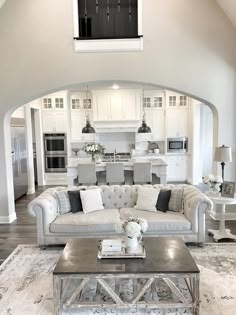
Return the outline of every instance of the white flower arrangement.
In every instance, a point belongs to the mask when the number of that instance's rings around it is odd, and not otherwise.
[[[97,154],[101,154],[103,153],[105,148],[100,144],[94,143],[95,144],[88,143],[84,145],[83,150],[87,153],[93,155]]]
[[[146,219],[135,217],[130,217],[123,223],[122,227],[128,238],[132,238],[139,237],[141,233],[145,233],[148,227],[148,225]]]
[[[223,182],[223,180],[221,176],[214,176],[213,174],[209,174],[209,175],[204,177],[203,180],[204,183],[207,184],[208,184],[209,188],[210,191],[214,191],[218,192],[220,191],[220,187]]]

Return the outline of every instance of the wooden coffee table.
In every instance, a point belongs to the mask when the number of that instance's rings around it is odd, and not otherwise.
[[[104,308],[129,309],[133,307],[143,309],[149,308],[160,309],[169,309],[171,308],[182,309],[186,308],[191,309],[194,315],[199,314],[199,278],[200,272],[187,247],[181,238],[163,237],[144,239],[144,243],[147,257],[144,259],[139,258],[119,259],[97,259],[99,239],[75,239],[69,240],[53,272],[54,302],[55,314],[60,314],[63,309]]]

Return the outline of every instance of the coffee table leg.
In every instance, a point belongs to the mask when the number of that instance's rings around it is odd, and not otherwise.
[[[60,315],[61,297],[61,281],[62,281],[60,277],[58,276],[53,276],[53,292],[54,310],[54,314],[56,315]]]
[[[192,295],[193,301],[193,315],[199,315],[199,297],[200,299],[199,292],[199,285],[200,281],[198,280],[200,280],[199,275],[195,275],[193,279],[192,280],[193,296]]]

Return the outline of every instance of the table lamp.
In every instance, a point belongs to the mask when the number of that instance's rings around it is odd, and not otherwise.
[[[222,170],[222,178],[224,182],[224,170],[225,162],[231,162],[232,160],[232,158],[231,147],[228,147],[223,145],[219,147],[216,147],[215,150],[214,161],[221,162]]]

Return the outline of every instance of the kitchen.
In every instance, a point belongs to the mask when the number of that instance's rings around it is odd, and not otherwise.
[[[88,86],[79,89],[59,91],[37,100],[39,110],[41,117],[41,126],[43,141],[44,159],[43,176],[38,176],[44,179],[39,185],[48,185],[67,184],[67,166],[72,167],[81,161],[92,160],[82,149],[85,143],[99,143],[105,147],[104,155],[98,159],[111,160],[116,150],[116,160],[162,160],[167,167],[166,176],[166,181],[192,182],[192,146],[194,141],[192,127],[193,114],[192,109],[195,100],[183,95],[163,89],[155,89],[149,86],[135,85],[122,85],[118,87],[110,84],[96,84]],[[137,129],[141,126],[143,113],[145,113],[147,125],[151,128],[152,133],[138,133]],[[96,133],[81,133],[86,124],[86,116]],[[37,147],[42,146],[42,141],[36,137],[34,141]],[[50,145],[48,139],[52,140]],[[55,145],[56,141],[59,146]]]

